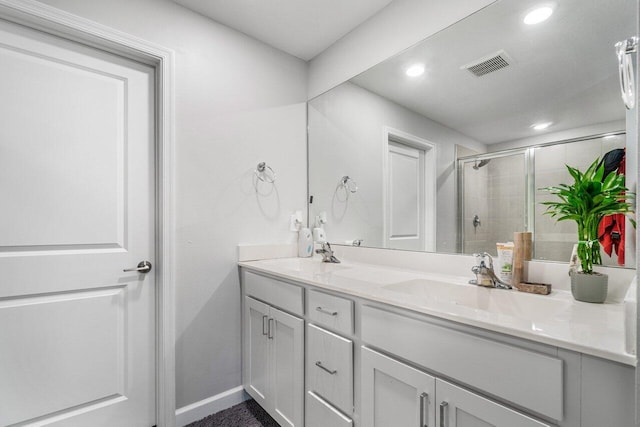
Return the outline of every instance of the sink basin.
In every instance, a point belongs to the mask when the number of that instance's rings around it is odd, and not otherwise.
[[[531,321],[545,321],[553,318],[559,320],[563,319],[570,320],[572,303],[571,299],[556,299],[550,296],[545,296],[526,294],[514,291],[486,288],[474,285],[449,283],[425,279],[416,279],[408,281],[382,286],[389,291],[404,294],[412,298],[417,303],[461,306],[469,309]]]

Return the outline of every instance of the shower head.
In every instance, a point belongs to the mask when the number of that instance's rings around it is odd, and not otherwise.
[[[478,162],[476,159],[474,166],[473,167],[474,170],[477,170],[482,167],[486,165],[490,162],[491,159],[483,159]]]

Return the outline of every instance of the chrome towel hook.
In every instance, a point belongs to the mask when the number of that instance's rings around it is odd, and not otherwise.
[[[627,109],[630,110],[634,108],[635,104],[635,86],[633,66],[631,53],[637,52],[638,37],[634,36],[615,44],[617,59],[618,57],[619,73],[619,80],[622,98]]]
[[[264,162],[259,162],[254,172],[255,176],[260,180],[267,183],[274,183],[276,179],[276,174],[274,170]]]

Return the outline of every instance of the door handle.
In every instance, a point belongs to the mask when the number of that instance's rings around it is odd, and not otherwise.
[[[429,421],[428,417],[429,415],[428,411],[429,401],[428,393],[424,392],[420,395],[420,427],[428,427],[428,423]]]
[[[267,315],[263,315],[262,322],[262,334],[264,335],[268,335],[268,329],[266,324],[268,323],[266,321],[268,317]]]
[[[439,406],[440,412],[440,427],[444,427],[448,426],[448,420],[446,419],[446,415],[448,404],[448,402],[444,401],[442,401]]]
[[[269,318],[268,321],[268,339],[272,339],[274,338],[273,331],[274,324],[274,320],[273,318]]]
[[[316,306],[316,311],[332,316],[337,316],[338,314],[338,312],[337,311],[333,311],[327,310],[319,306],[317,308]]]
[[[337,372],[337,370],[333,370],[329,369],[323,365],[321,361],[316,361],[315,364],[318,367],[331,375],[335,375]]]
[[[150,272],[152,268],[152,264],[148,261],[142,261],[134,268],[124,269],[123,272],[133,272],[146,273]]]

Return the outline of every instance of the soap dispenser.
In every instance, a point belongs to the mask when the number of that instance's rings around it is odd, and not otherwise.
[[[308,228],[304,227],[299,230],[298,243],[298,257],[311,257],[313,253],[313,249],[314,245],[311,230]]]

